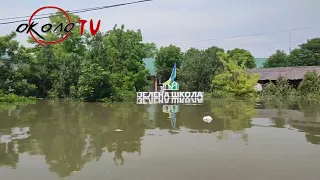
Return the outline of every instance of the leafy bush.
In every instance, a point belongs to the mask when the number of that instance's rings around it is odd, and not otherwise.
[[[259,74],[252,74],[248,73],[247,69],[242,65],[239,66],[236,61],[231,58],[228,54],[224,53],[219,53],[221,59],[220,59],[223,64],[224,68],[224,71],[214,77],[212,81],[213,87],[213,91],[212,95],[216,97],[252,97],[256,95],[256,91],[254,88],[259,78]]]
[[[269,99],[278,100],[282,100],[280,101],[287,100],[293,101],[302,100],[309,100],[313,101],[315,100],[319,100],[320,96],[320,79],[317,74],[316,72],[309,72],[305,74],[304,78],[299,85],[297,89],[296,89],[290,85],[286,78],[282,77],[279,77],[275,84],[271,82],[267,84],[262,93],[262,98],[265,100]]]
[[[297,94],[295,89],[291,86],[286,78],[280,76],[277,80],[275,84],[272,82],[268,83],[264,89],[263,90],[262,95],[264,99],[281,99],[294,98]]]
[[[315,96],[316,97],[320,95],[320,80],[316,72],[312,71],[314,72],[310,72],[306,73],[303,80],[300,84],[298,88],[299,94],[302,96],[307,96],[311,97]]]
[[[1,90],[0,91],[0,102],[12,103],[13,102],[24,102],[33,101],[37,99],[34,97],[30,97],[18,96],[14,94],[10,93],[6,94]]]

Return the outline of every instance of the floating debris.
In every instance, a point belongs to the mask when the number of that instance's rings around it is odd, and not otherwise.
[[[211,116],[205,116],[204,118],[203,116],[203,121],[209,123],[213,120]]]
[[[188,131],[191,133],[199,133],[199,130],[192,130]]]
[[[169,130],[169,133],[178,134],[181,132],[178,130]]]

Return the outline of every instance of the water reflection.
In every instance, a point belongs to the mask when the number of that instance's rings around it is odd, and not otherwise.
[[[167,118],[170,118],[171,122],[172,129],[175,129],[176,121],[176,113],[180,112],[179,111],[179,105],[163,105],[162,107],[162,111],[165,113],[169,114],[169,117]]]
[[[184,137],[188,133],[207,134],[218,140],[226,140],[232,136],[240,137],[243,144],[249,145],[249,134],[247,130],[255,127],[264,128],[287,129],[288,133],[293,128],[298,134],[299,130],[305,134],[306,141],[315,144],[320,144],[320,127],[319,106],[313,106],[309,108],[307,104],[298,104],[281,107],[263,103],[258,105],[254,102],[236,101],[215,101],[201,105],[137,105],[133,103],[122,103],[109,105],[96,103],[85,103],[70,101],[39,101],[35,104],[0,106],[0,166],[16,168],[19,162],[19,156],[24,153],[29,156],[42,155],[49,166],[49,170],[56,173],[61,177],[67,177],[76,171],[80,171],[88,162],[99,161],[104,154],[111,154],[114,166],[125,166],[126,162],[124,154],[143,155],[142,149],[143,141],[147,130],[152,130],[152,135],[159,136],[157,129]],[[206,116],[211,116],[213,120],[209,123],[202,120]],[[116,129],[122,129],[117,133]]]
[[[286,128],[290,130],[296,129],[300,132],[304,132],[307,141],[313,144],[320,144],[320,104],[315,104],[308,102],[288,102],[280,104],[274,104],[270,102],[262,104],[262,109],[258,109],[261,113],[258,115],[265,117],[269,117],[274,124],[274,127],[281,128]]]

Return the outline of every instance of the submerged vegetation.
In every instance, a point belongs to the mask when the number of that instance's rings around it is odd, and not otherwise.
[[[223,71],[215,76],[214,77],[212,81],[214,91],[212,92],[212,96],[215,97],[253,97],[257,94],[253,87],[257,82],[259,78],[258,74],[249,74],[244,64],[242,64],[238,65],[236,59],[234,59],[230,58],[230,55],[223,53],[219,53],[220,57],[220,61],[222,62],[224,68]]]
[[[34,97],[29,97],[19,96],[15,94],[11,93],[6,94],[1,91],[0,89],[0,103],[6,102],[9,103],[17,102],[22,103],[29,102],[33,102],[37,99]]]
[[[294,88],[293,86],[289,84],[289,82],[286,78],[282,77],[279,77],[275,83],[271,82],[267,84],[262,93],[262,98],[265,102],[270,100],[275,101],[315,101],[319,102],[320,98],[320,78],[317,74],[316,72],[309,72],[305,74],[304,78],[300,83],[298,87],[299,88]]]

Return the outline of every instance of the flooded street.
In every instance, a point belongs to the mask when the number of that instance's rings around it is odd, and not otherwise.
[[[0,104],[0,168],[1,180],[15,180],[19,179],[28,180],[42,179],[49,180],[63,179],[86,180],[150,180],[207,180],[211,179],[226,180],[236,179],[241,180],[318,180],[320,169],[320,106],[300,103],[280,106],[253,102],[235,101],[215,101],[206,103],[202,105],[138,105],[134,103],[103,104],[99,103],[86,103],[71,101],[48,101],[42,100],[34,104],[22,105]],[[206,116],[212,116],[212,121],[202,119]]]

